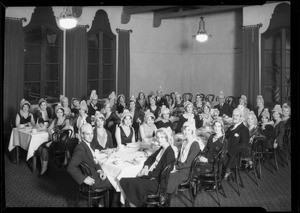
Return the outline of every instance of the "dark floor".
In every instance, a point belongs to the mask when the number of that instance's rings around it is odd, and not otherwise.
[[[6,207],[74,207],[77,193],[77,183],[67,174],[65,169],[56,169],[53,175],[49,175],[43,178],[38,178],[38,172],[32,173],[29,164],[25,160],[26,152],[23,149],[19,166],[12,162],[9,154],[5,154],[4,158],[5,162],[5,197]],[[254,183],[255,178],[252,174],[250,179],[244,171],[241,174],[245,187],[241,189],[241,194],[239,197],[235,191],[236,185],[224,181],[223,183],[227,198],[220,195],[221,207],[261,207],[268,211],[291,211],[291,168],[285,165],[283,168],[280,164],[278,172],[274,171],[272,174],[266,167],[262,166],[262,178],[259,182],[259,187]],[[196,199],[195,207],[218,207],[216,201],[206,192],[202,192]],[[188,198],[189,198],[188,192],[182,194],[174,195],[171,201],[171,207],[191,207],[191,203]],[[86,202],[83,200],[79,202],[79,207],[86,206]],[[115,202],[113,206],[118,206]],[[215,197],[215,193],[211,194]]]

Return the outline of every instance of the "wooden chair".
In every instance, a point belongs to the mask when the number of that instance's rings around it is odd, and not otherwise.
[[[205,94],[201,93],[200,94],[201,100],[204,101],[205,99]]]
[[[193,94],[191,93],[184,93],[182,96],[184,102],[188,101],[191,102],[193,101]]]
[[[197,190],[196,197],[199,191],[201,194],[202,187],[213,184],[215,187],[211,190],[209,191],[215,191],[216,193],[217,200],[216,201],[219,206],[220,206],[219,193],[223,196],[226,197],[226,196],[222,183],[222,170],[224,158],[226,150],[220,150],[220,152],[214,157],[214,161],[213,170],[211,173],[206,173],[201,170],[201,164],[197,165],[196,168],[198,168],[198,177],[196,183],[196,188]],[[222,189],[223,195],[219,192],[219,188]],[[209,193],[208,189],[205,191]]]
[[[168,181],[170,173],[173,168],[174,164],[174,162],[172,162],[164,168],[164,169],[159,176],[158,181],[158,189],[156,193],[147,195],[147,198],[143,206],[146,207],[149,205],[154,206],[161,207],[165,207],[165,205],[167,202],[167,189]]]
[[[233,97],[235,96],[227,96],[225,99],[225,103],[227,103],[233,107],[233,103],[235,98]]]
[[[51,155],[52,155],[52,174],[54,173],[54,169],[55,165],[57,165],[61,168],[64,164],[64,162],[68,155],[68,142],[73,132],[71,129],[65,129],[67,130],[63,130],[56,132],[55,132],[52,134],[53,148]]]
[[[95,189],[88,185],[83,182],[83,183],[79,185],[78,190],[77,198],[76,207],[78,206],[79,198],[82,197],[88,200],[88,207],[91,207],[92,205],[92,201],[94,200],[98,200],[98,203],[100,199],[105,199],[105,207],[109,207],[109,189],[107,188],[103,188]],[[79,166],[80,169],[83,175],[84,174],[86,176],[90,176],[93,174],[88,166],[88,165],[82,162]]]
[[[197,177],[198,174],[195,172],[197,161],[199,160],[198,156],[199,157],[201,153],[200,151],[193,160],[191,165],[188,179],[182,183],[178,186],[176,191],[175,193],[177,196],[178,192],[183,192],[188,190],[190,195],[190,198],[192,203],[192,207],[196,206],[195,205],[195,202],[197,191],[196,185]]]

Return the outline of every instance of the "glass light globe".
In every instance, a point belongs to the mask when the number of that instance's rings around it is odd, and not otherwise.
[[[61,18],[59,21],[60,26],[65,29],[70,29],[76,27],[77,23],[77,19],[69,17],[64,17],[66,18]]]
[[[199,34],[196,36],[196,40],[200,42],[204,42],[208,40],[208,38],[207,34]]]

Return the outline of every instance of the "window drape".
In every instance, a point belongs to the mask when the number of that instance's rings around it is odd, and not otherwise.
[[[259,92],[259,42],[258,44],[259,29],[261,25],[247,26],[243,27],[243,62],[242,77],[241,81],[243,82],[241,90],[243,95],[246,95],[248,100],[248,108],[253,109],[256,104],[256,99]]]
[[[87,31],[85,26],[80,25],[73,29],[67,30],[66,35],[66,77],[65,96],[71,98],[75,97],[81,99],[85,99],[87,96],[87,37]]]
[[[23,98],[24,88],[24,61],[23,57],[24,49],[24,36],[22,24],[22,19],[10,18],[5,18],[5,31],[4,58],[4,85],[3,90],[4,94],[3,101],[3,115],[4,133],[10,132],[10,123],[15,117],[20,108],[20,102]]]
[[[118,81],[117,94],[124,94],[127,100],[131,99],[130,98],[130,94],[129,96],[130,90],[130,34],[131,30],[120,30],[118,29],[117,31],[119,35],[118,48]]]

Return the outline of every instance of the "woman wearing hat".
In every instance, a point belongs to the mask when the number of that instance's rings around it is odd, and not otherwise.
[[[95,90],[93,90],[91,94],[89,102],[91,103],[87,104],[87,112],[89,116],[95,115],[96,110],[97,111],[101,111],[102,107],[103,108],[101,104],[98,101],[98,95],[97,95]]]
[[[171,131],[165,128],[162,128],[157,130],[155,136],[158,142],[159,142],[160,148],[147,158],[142,169],[136,177],[130,178],[122,178],[120,181],[120,185],[126,197],[126,199],[131,207],[141,207],[144,203],[147,195],[156,193],[158,189],[158,179],[161,173],[166,166],[175,161],[175,156],[174,151],[170,145]]]
[[[79,140],[80,142],[80,135],[79,130],[83,124],[88,123],[92,124],[91,123],[91,118],[88,114],[87,112],[88,112],[87,104],[86,104],[85,100],[83,100],[80,102],[79,109],[79,116],[78,116],[74,125],[74,132],[76,136]]]
[[[147,100],[144,93],[143,92],[139,92],[138,97],[136,99],[136,108],[139,110],[143,111],[143,112],[147,110],[147,106],[148,106]]]
[[[59,104],[58,104],[55,109],[56,117],[52,122],[48,128],[47,130],[49,134],[49,138],[52,138],[52,134],[59,131],[70,128],[69,119],[66,118],[64,112],[64,108]],[[48,163],[49,157],[49,153],[52,151],[53,147],[52,141],[48,142],[46,142],[40,145],[39,149],[38,147],[38,151],[40,158],[41,162],[41,166],[42,166],[40,175],[42,176],[47,170]]]
[[[169,202],[171,198],[171,194],[175,193],[175,192],[177,188],[182,182],[187,180],[188,178],[190,169],[192,162],[197,155],[200,151],[200,148],[199,139],[196,138],[196,130],[195,126],[193,122],[185,122],[182,127],[184,136],[184,138],[179,154],[177,162],[176,162],[174,171],[172,171],[169,177],[167,189],[168,197]]]
[[[222,149],[223,151],[224,149],[223,156],[220,157],[223,158],[227,155],[226,154],[228,144],[224,131],[224,124],[222,118],[216,118],[212,123],[213,128],[213,132],[210,136],[204,149],[201,153],[201,155],[199,159],[201,164],[200,169],[202,173],[211,173],[214,171],[215,161],[216,158]],[[213,184],[206,189],[207,190],[211,190],[216,188],[217,187]]]
[[[140,124],[139,130],[141,141],[144,143],[151,143],[152,140],[155,135],[155,133],[157,130],[156,126],[154,125],[154,121],[155,117],[148,109],[145,113],[144,120],[144,122],[141,126]]]
[[[209,102],[206,102],[203,106],[203,113],[202,113],[198,116],[200,121],[202,121],[202,125],[199,126],[201,127],[210,127],[212,123],[213,119],[210,112],[211,110],[211,106]]]
[[[118,95],[117,102],[116,113],[120,118],[123,112],[123,110],[127,108],[125,100],[126,100],[124,95],[123,94],[119,94],[121,95]]]
[[[51,109],[53,108],[48,108],[48,104],[46,100],[42,98],[41,98],[38,103],[38,107],[35,113],[36,115],[36,123],[39,124],[42,129],[46,129],[48,126],[50,122],[51,124],[52,118],[52,113],[47,109]]]
[[[71,116],[71,110],[69,106],[69,102],[68,97],[63,96],[60,98],[60,102],[65,111],[65,116],[68,118],[72,117]]]
[[[194,123],[196,129],[196,124],[195,117],[193,111],[193,107],[194,107],[192,103],[188,101],[185,104],[184,108],[185,110],[184,114],[182,114],[179,118],[176,129],[175,130],[175,134],[180,133],[182,131],[182,127],[185,122],[189,121]]]
[[[128,143],[132,143],[136,142],[135,137],[135,131],[133,127],[132,126],[132,119],[133,117],[131,113],[126,109],[125,109],[122,115],[121,119],[121,123],[120,125],[116,127],[115,136],[117,144],[117,145],[119,148],[123,146],[121,145],[125,145]]]
[[[35,125],[34,118],[32,114],[32,113],[29,112],[30,107],[30,103],[24,99],[22,99],[20,103],[20,110],[17,114],[15,120],[15,125],[18,129],[19,128],[24,125],[30,126]]]
[[[290,117],[291,113],[291,109],[289,105],[286,103],[285,102],[282,106],[282,121],[285,123],[286,127],[290,128],[291,126],[291,121]]]
[[[273,149],[273,146],[275,137],[274,126],[273,128],[274,122],[272,121],[270,121],[270,114],[268,108],[265,108],[263,112],[261,114],[261,119],[262,121],[261,126],[262,134],[267,138],[265,139],[267,140],[263,141],[263,145],[264,149]]]
[[[253,111],[254,111],[255,116],[256,115],[258,122],[259,126],[260,125],[262,116],[262,113],[265,109],[263,96],[261,95],[257,95],[256,104],[256,106]]]
[[[173,129],[173,125],[171,121],[170,120],[170,110],[164,106],[162,106],[161,111],[161,119],[156,122],[155,123],[155,124],[157,128],[158,129],[163,127],[167,128],[170,127],[172,131]]]
[[[282,147],[283,143],[283,139],[285,128],[284,123],[281,118],[282,114],[282,110],[280,105],[275,105],[275,106],[272,111],[273,113],[274,124],[275,138],[273,149],[277,148],[277,146]]]
[[[95,148],[96,149],[100,150],[100,151],[104,149],[112,148],[114,147],[113,140],[111,132],[104,128],[104,127],[106,120],[103,114],[99,113],[95,113],[98,115],[96,116],[95,114],[95,124],[93,140],[92,140],[91,144],[93,144]],[[99,112],[98,110],[97,112]]]

